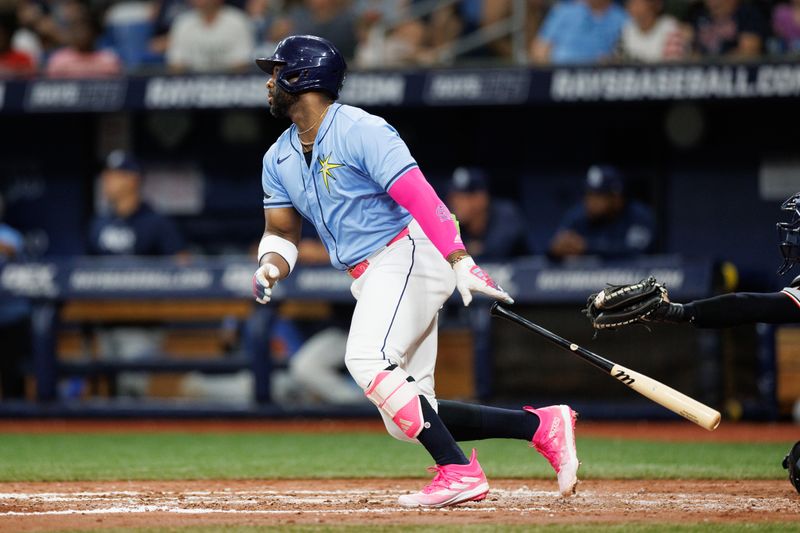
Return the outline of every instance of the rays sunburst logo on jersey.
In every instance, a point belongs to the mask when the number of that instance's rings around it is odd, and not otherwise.
[[[333,163],[329,161],[333,153],[327,155],[324,159],[322,157],[318,157],[318,161],[321,167],[319,171],[322,176],[326,189],[330,194],[329,178],[336,180],[336,178],[331,171],[336,168],[344,166],[344,164]]]

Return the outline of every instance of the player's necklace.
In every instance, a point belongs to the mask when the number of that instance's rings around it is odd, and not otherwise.
[[[302,132],[297,133],[299,141],[300,141],[301,145],[305,147],[310,146],[314,144],[314,140],[307,142],[302,140],[301,136],[309,132],[318,125],[330,106],[330,103],[322,112],[316,121],[309,128]]]

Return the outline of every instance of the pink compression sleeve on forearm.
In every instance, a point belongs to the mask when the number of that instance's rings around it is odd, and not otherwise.
[[[419,169],[415,167],[404,174],[394,182],[387,193],[413,216],[429,239],[446,259],[453,251],[466,250],[449,210],[438,196]]]

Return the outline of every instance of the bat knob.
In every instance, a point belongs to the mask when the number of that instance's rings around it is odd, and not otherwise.
[[[499,312],[500,307],[498,301],[497,303],[496,301],[491,304],[489,312],[491,316],[499,316],[500,314],[500,310]]]

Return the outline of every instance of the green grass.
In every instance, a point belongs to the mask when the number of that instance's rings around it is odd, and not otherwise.
[[[386,435],[366,433],[342,434],[163,433],[145,434],[97,434],[0,434],[0,481],[137,480],[339,477],[427,477],[424,467],[431,463],[423,447],[399,442]],[[578,438],[578,450],[582,463],[581,478],[783,479],[786,474],[779,464],[791,443],[774,444],[754,443],[665,443],[595,438]],[[465,444],[465,450],[476,444],[483,467],[490,477],[551,478],[552,471],[543,458],[520,441],[492,440]]]
[[[766,533],[796,531],[798,526],[791,523],[723,524],[718,523],[681,525],[675,524],[591,524],[576,525],[523,525],[519,526],[505,525],[487,525],[427,526],[382,526],[378,525],[360,526],[353,525],[341,526],[276,526],[272,527],[240,526],[230,526],[218,525],[206,527],[103,529],[107,533],[249,533],[253,533],[265,530],[292,533],[312,533],[326,532],[341,533],[350,531],[376,533],[400,531],[413,533],[440,532],[493,533],[499,531],[506,533],[625,533],[633,532],[644,533],[684,533],[701,531],[711,531],[719,533]],[[71,532],[84,530],[67,530]]]

